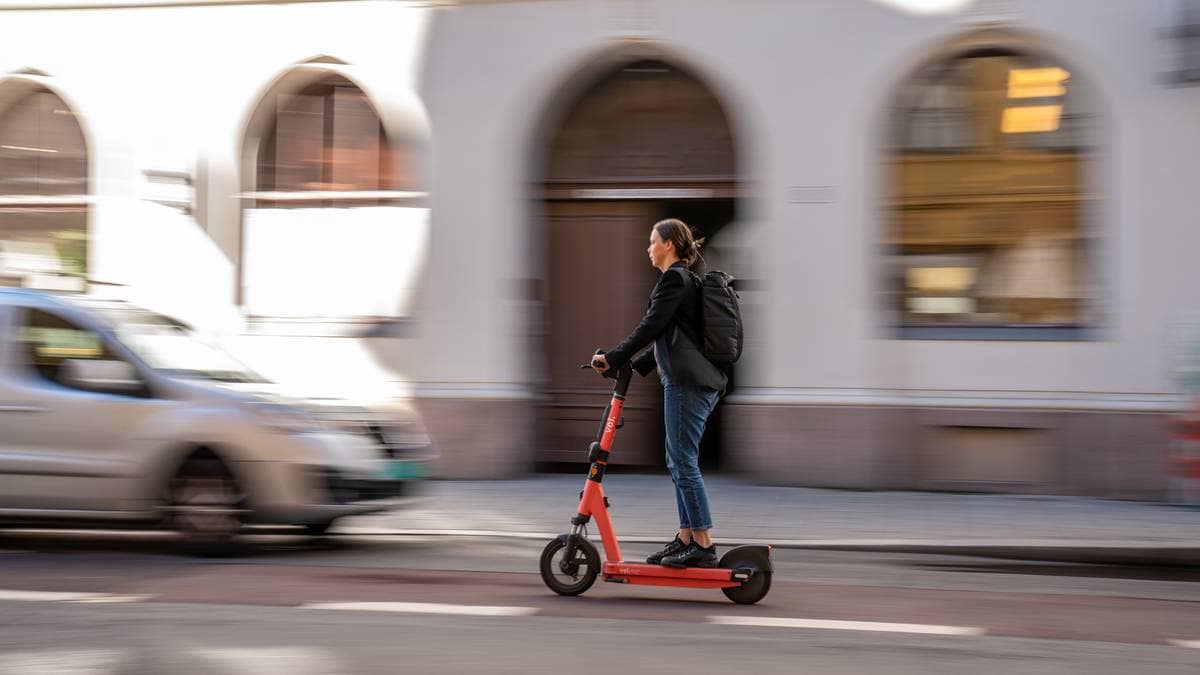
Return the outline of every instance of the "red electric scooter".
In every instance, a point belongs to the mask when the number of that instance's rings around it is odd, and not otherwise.
[[[579,595],[588,590],[601,572],[606,582],[696,588],[720,588],[727,597],[739,604],[753,604],[764,598],[770,588],[773,569],[770,557],[771,546],[749,545],[732,548],[722,556],[716,568],[675,568],[624,560],[608,509],[609,503],[603,492],[602,483],[616,432],[623,424],[621,412],[632,374],[632,367],[627,363],[612,375],[616,380],[612,400],[606,408],[596,440],[590,444],[588,457],[590,466],[576,515],[571,520],[571,533],[559,535],[545,546],[540,559],[541,576],[548,587],[559,594],[569,596]],[[585,529],[592,516],[596,519],[605,553],[605,561],[601,563],[598,551],[586,538]]]

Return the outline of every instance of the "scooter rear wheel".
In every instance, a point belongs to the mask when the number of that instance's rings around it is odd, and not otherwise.
[[[773,567],[770,561],[770,547],[757,545],[733,547],[720,560],[719,567],[723,568],[747,570],[751,577],[737,587],[722,588],[723,593],[732,601],[739,604],[753,604],[764,598],[770,589]]]
[[[568,558],[567,545],[571,535],[561,535],[548,543],[542,553],[540,560],[540,570],[544,583],[552,590],[560,595],[569,596],[579,595],[589,589],[597,578],[601,565],[599,554],[592,544],[581,537],[576,537],[571,546],[570,558]]]
[[[757,569],[755,565],[747,563],[742,563],[735,566],[735,568],[753,569],[753,574],[749,580],[736,587],[722,588],[723,593],[731,600],[738,604],[754,604],[766,596],[771,586],[772,572]]]

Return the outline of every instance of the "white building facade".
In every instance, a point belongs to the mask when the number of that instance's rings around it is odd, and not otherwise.
[[[642,268],[644,240],[655,217],[683,214],[710,236],[710,261],[742,278],[747,343],[710,444],[723,466],[771,483],[849,488],[998,490],[1158,499],[1167,495],[1170,416],[1186,404],[1177,379],[1181,324],[1200,304],[1193,252],[1200,249],[1191,184],[1200,173],[1200,88],[1187,86],[1190,1],[962,1],[928,13],[881,1],[555,0],[511,2],[76,2],[0,3],[6,39],[0,50],[0,122],[33,92],[51,92],[78,121],[86,160],[86,193],[5,186],[3,204],[14,252],[37,251],[39,218],[86,232],[83,278],[91,291],[116,293],[199,324],[221,324],[264,336],[337,336],[361,341],[411,386],[442,455],[445,477],[502,477],[578,457],[603,404],[605,385],[568,370],[631,330],[654,278]],[[624,430],[638,464],[655,465],[654,384],[638,382],[646,402]],[[323,178],[304,182],[302,160],[284,156],[311,120],[324,120]],[[370,137],[378,117],[378,142],[341,157],[344,138]],[[30,166],[31,146],[12,140],[10,155]],[[972,126],[978,110],[996,111],[1000,124]],[[10,277],[34,274],[7,257]]]

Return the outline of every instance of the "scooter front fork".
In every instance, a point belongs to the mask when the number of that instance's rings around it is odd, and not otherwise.
[[[584,524],[576,524],[571,527],[570,535],[567,540],[563,558],[559,565],[560,570],[565,574],[573,576],[577,570],[577,564],[575,560],[577,541],[586,538],[586,529]]]

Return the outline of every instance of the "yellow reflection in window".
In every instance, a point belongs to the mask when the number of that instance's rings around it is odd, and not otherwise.
[[[1062,96],[1067,92],[1063,83],[1071,74],[1062,68],[1054,67],[1028,69],[1013,69],[1009,71],[1008,82],[1008,97],[1013,99],[1028,98],[1037,98]]]
[[[963,291],[974,285],[977,275],[977,270],[972,267],[913,267],[907,269],[907,285],[914,290],[929,292],[936,291]]]
[[[1002,119],[1002,133],[1025,133],[1048,132],[1057,130],[1059,126],[1062,107],[1061,105],[1048,105],[1046,106],[1034,106],[1012,107],[1005,108]]]
[[[104,352],[97,335],[88,332],[72,329],[49,328],[41,327],[31,327],[25,329],[26,340],[34,343],[34,348],[37,356],[49,358],[100,358]]]

